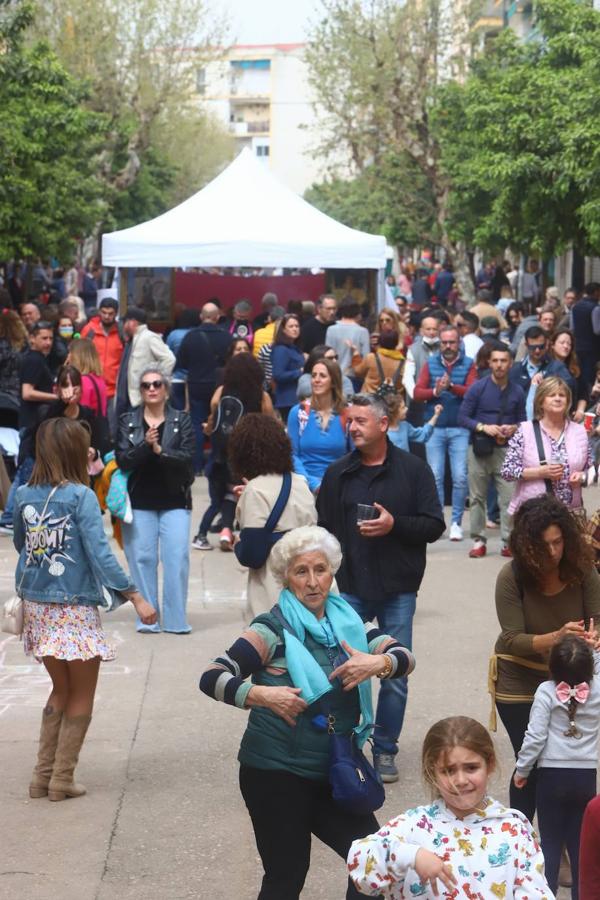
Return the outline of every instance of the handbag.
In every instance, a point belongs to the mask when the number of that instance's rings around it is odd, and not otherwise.
[[[348,814],[361,815],[372,813],[381,807],[385,801],[385,790],[381,778],[357,744],[354,732],[347,734],[339,734],[335,732],[335,718],[326,699],[322,698],[320,704],[323,714],[327,720],[327,732],[329,736],[329,761],[328,776],[332,792],[332,797],[337,806]],[[294,630],[285,618],[278,604],[272,607],[271,612],[284,628],[298,638]]]
[[[494,450],[498,445],[495,438],[488,435],[483,432],[473,431],[471,442],[473,452],[476,457],[484,457],[491,456]],[[502,424],[502,420],[504,415],[507,400],[508,386],[502,392],[498,413],[498,424]]]
[[[290,473],[284,473],[281,489],[274,506],[264,526],[260,527],[249,527],[241,529],[239,541],[235,544],[234,551],[238,560],[243,566],[254,569],[259,569],[265,564],[275,543],[282,538],[285,532],[273,532],[287,504],[290,495],[292,478]]]
[[[1,626],[1,631],[10,634],[18,636],[22,635],[24,624],[24,607],[22,598],[15,594],[7,600],[3,606],[3,612]]]
[[[2,632],[18,636],[22,634],[24,626],[24,605],[20,593],[24,578],[27,566],[30,560],[33,551],[31,551],[25,563],[19,584],[15,595],[11,596],[3,605],[3,613],[0,628]],[[57,490],[58,484],[52,488],[47,497],[39,521],[40,523],[44,521],[49,501]]]

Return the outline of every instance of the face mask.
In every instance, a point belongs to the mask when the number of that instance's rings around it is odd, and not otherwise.
[[[73,327],[64,326],[59,329],[59,333],[60,337],[67,339],[73,337]]]
[[[439,343],[439,338],[435,337],[431,337],[423,336],[423,343],[427,344],[429,346],[433,346]]]

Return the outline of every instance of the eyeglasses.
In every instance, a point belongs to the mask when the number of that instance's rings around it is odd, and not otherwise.
[[[141,389],[145,390],[149,390],[153,388],[157,390],[165,383],[161,380],[155,380],[150,382],[142,381],[140,385]]]

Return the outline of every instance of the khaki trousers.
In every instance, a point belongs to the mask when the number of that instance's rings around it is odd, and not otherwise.
[[[486,502],[489,479],[493,479],[497,489],[500,514],[500,536],[504,542],[508,541],[511,528],[510,516],[507,511],[513,492],[513,485],[505,481],[500,474],[506,451],[506,447],[495,447],[491,455],[483,457],[478,457],[473,453],[473,449],[469,445],[468,456],[468,476],[470,499],[470,534],[473,539],[487,542],[486,531],[487,509]]]

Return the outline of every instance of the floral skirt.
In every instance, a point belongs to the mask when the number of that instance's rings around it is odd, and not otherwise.
[[[88,660],[99,657],[105,662],[116,658],[115,648],[108,643],[101,624],[98,608],[92,606],[51,603],[47,604],[24,600],[24,622],[23,639],[25,654],[34,656],[39,662],[45,655],[64,660]]]

